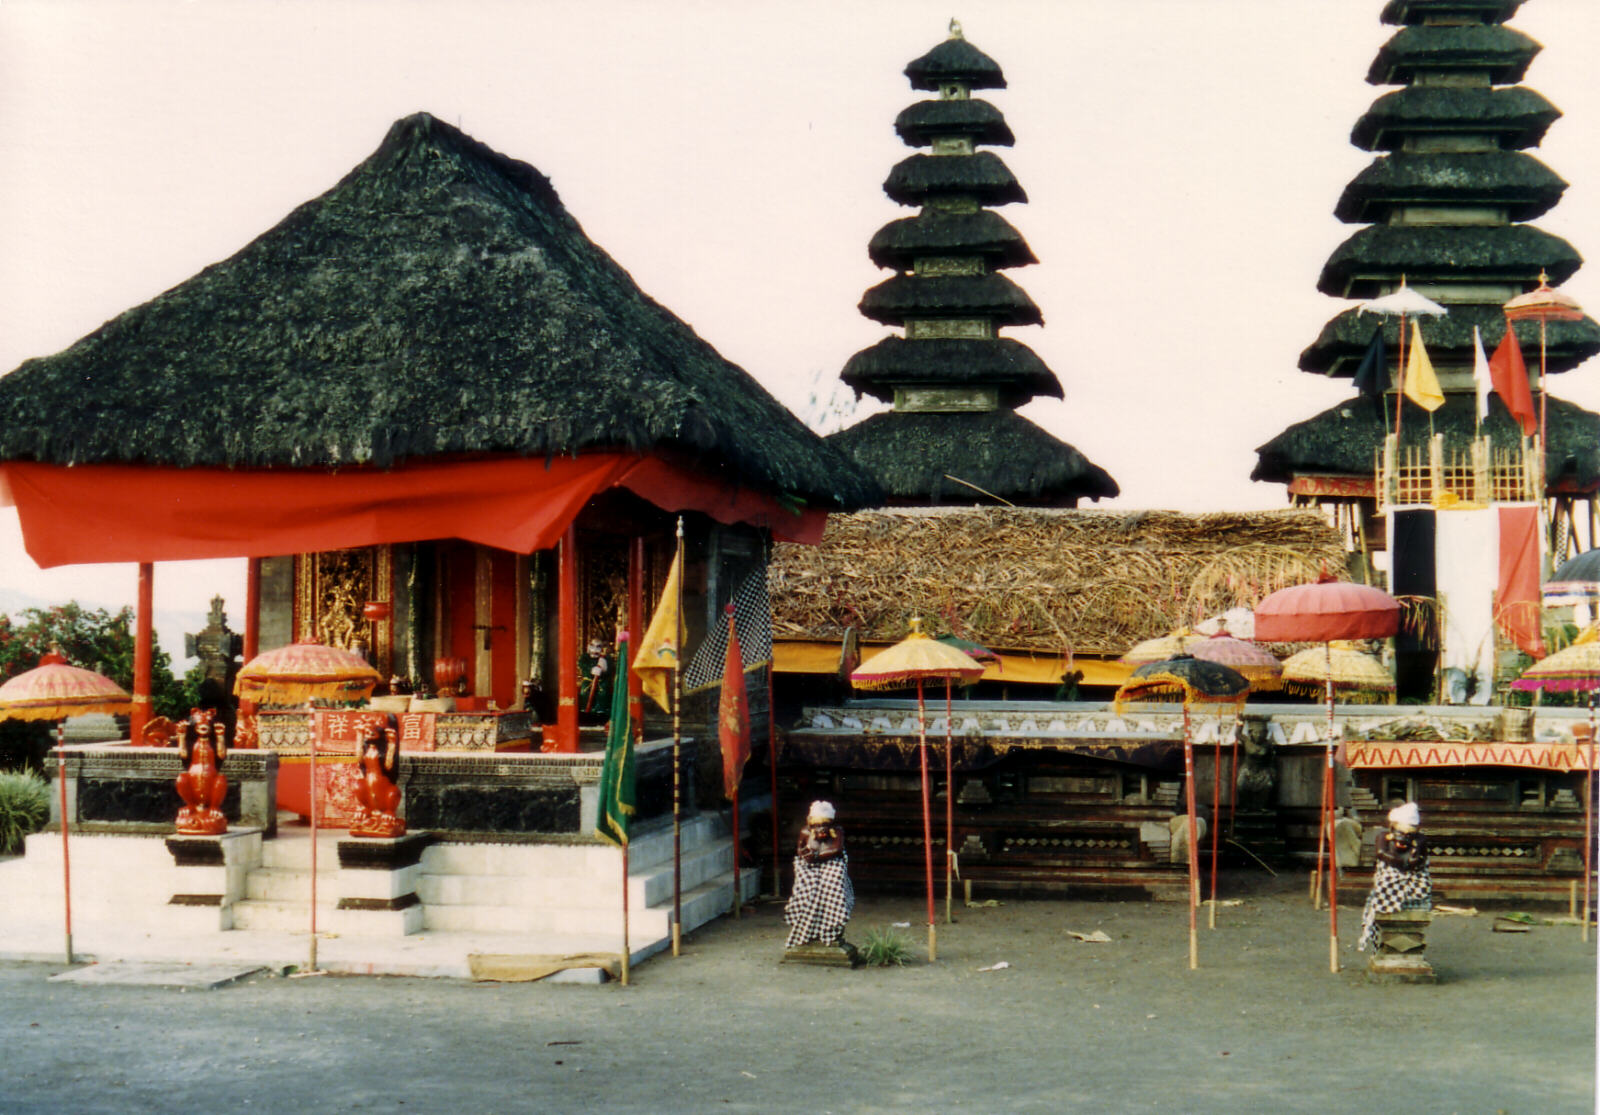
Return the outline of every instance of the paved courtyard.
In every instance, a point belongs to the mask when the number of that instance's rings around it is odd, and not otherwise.
[[[1229,1112],[1586,1113],[1595,1110],[1595,943],[1581,944],[1576,925],[1537,925],[1526,933],[1493,933],[1491,912],[1437,918],[1428,941],[1441,980],[1434,986],[1372,986],[1353,947],[1359,908],[1341,909],[1342,972],[1328,972],[1327,916],[1309,908],[1302,877],[1230,879],[1240,904],[1220,907],[1217,929],[1201,928],[1199,971],[1188,970],[1184,908],[1165,904],[1003,900],[1000,905],[959,910],[957,925],[941,926],[937,965],[920,960],[925,939],[918,898],[868,898],[859,905],[850,936],[903,921],[918,958],[907,967],[848,970],[781,965],[781,911],[771,903],[690,936],[679,959],[663,956],[636,968],[631,988],[262,973],[210,990],[51,981],[60,964],[0,963],[0,1108],[9,1113],[229,1111],[276,1112],[934,1112]],[[1070,936],[1097,930],[1112,938],[1097,944]]]

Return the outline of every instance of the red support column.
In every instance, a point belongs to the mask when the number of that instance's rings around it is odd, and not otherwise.
[[[246,594],[243,639],[242,638],[243,658],[246,664],[259,654],[259,623],[261,576],[261,558],[252,557],[247,560]]]
[[[643,538],[636,536],[631,541],[630,550],[628,604],[629,654],[641,642],[649,621],[645,614],[645,543]],[[642,677],[630,667],[628,674],[628,694],[630,722],[633,726],[635,741],[642,741],[643,707]]]
[[[137,743],[142,738],[144,729],[151,716],[153,637],[153,565],[147,562],[138,565],[137,597],[132,706],[130,721],[130,741]]]
[[[557,680],[558,704],[555,746],[549,750],[565,753],[575,753],[579,750],[578,697],[579,693],[577,672],[578,646],[576,530],[570,523],[559,545],[558,591]]]

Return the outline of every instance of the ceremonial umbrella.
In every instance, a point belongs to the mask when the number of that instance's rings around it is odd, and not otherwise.
[[[1203,638],[1186,628],[1181,628],[1169,634],[1144,640],[1136,644],[1120,657],[1119,661],[1125,664],[1136,666],[1166,661],[1191,652],[1192,646]]]
[[[948,687],[956,681],[976,680],[984,671],[984,666],[962,651],[922,634],[920,617],[912,617],[911,633],[902,641],[880,652],[851,672],[851,682],[858,688],[872,690],[900,688],[916,684],[925,854],[925,871],[928,926],[929,960],[936,961],[936,943],[931,846],[931,806],[927,754],[924,691],[924,681],[943,679]]]
[[[64,748],[64,724],[67,717],[92,713],[125,714],[131,711],[132,697],[114,682],[98,673],[70,665],[55,646],[36,667],[19,674],[0,685],[0,719],[53,720],[58,722],[57,745],[57,774],[63,859],[64,917],[66,963],[73,964],[72,930],[70,896],[69,825]]]
[[[1600,547],[1574,556],[1555,569],[1550,578],[1543,586],[1543,598],[1546,605],[1592,600],[1600,595]]]
[[[1198,968],[1198,946],[1196,912],[1199,900],[1198,850],[1195,832],[1197,827],[1190,703],[1233,704],[1237,712],[1249,695],[1250,684],[1244,676],[1226,666],[1187,655],[1180,655],[1171,659],[1139,666],[1114,696],[1114,707],[1120,712],[1126,702],[1155,698],[1180,697],[1183,703],[1183,741],[1188,819],[1187,828],[1189,875],[1189,968]],[[1215,847],[1213,851],[1212,922],[1214,926],[1215,894]],[[1214,793],[1218,777],[1217,763],[1213,770]],[[1212,822],[1214,831],[1216,818],[1214,808]]]
[[[1324,844],[1329,852],[1328,888],[1330,919],[1330,971],[1338,972],[1337,907],[1332,834],[1334,797],[1333,766],[1335,758],[1332,647],[1334,640],[1389,638],[1399,630],[1400,602],[1381,590],[1369,586],[1335,580],[1325,574],[1318,582],[1287,587],[1268,595],[1255,609],[1255,639],[1262,642],[1323,642],[1327,673],[1325,683],[1328,728],[1317,863],[1313,876],[1313,896],[1317,895]]]
[[[1590,694],[1589,734],[1585,781],[1584,882],[1582,937],[1587,942],[1592,864],[1593,834],[1593,784],[1596,750],[1596,703],[1600,698],[1600,630],[1599,625],[1588,628],[1574,643],[1536,663],[1511,683],[1513,689],[1561,692],[1586,691]]]
[[[1345,641],[1334,641],[1325,648],[1311,648],[1297,653],[1284,662],[1282,678],[1285,687],[1302,692],[1323,693],[1330,684],[1335,693],[1354,694],[1379,694],[1392,701],[1395,688],[1395,680],[1377,659],[1356,649]]]
[[[1403,275],[1399,288],[1385,295],[1362,302],[1357,307],[1359,312],[1399,318],[1396,384],[1397,389],[1395,434],[1397,451],[1400,436],[1405,363],[1406,317],[1441,316],[1449,313],[1446,308],[1407,286]]]
[[[262,653],[241,668],[235,683],[236,695],[260,704],[298,704],[318,700],[350,702],[366,699],[380,679],[376,670],[357,653],[307,640]],[[308,782],[310,803],[311,879],[309,971],[317,971],[317,848],[318,828],[316,766],[317,744],[314,731],[309,736]]]
[[[1547,322],[1552,320],[1582,321],[1585,313],[1575,300],[1549,286],[1547,274],[1541,270],[1539,287],[1532,291],[1513,298],[1504,304],[1503,309],[1510,330],[1512,322],[1523,320],[1538,320],[1540,327],[1540,454],[1544,452],[1546,441],[1546,340]]]

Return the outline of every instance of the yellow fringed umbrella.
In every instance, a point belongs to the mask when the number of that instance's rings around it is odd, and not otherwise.
[[[235,684],[235,695],[258,703],[297,704],[317,699],[359,701],[369,696],[380,679],[376,670],[363,658],[354,652],[310,641],[303,641],[262,653],[241,668]]]
[[[1136,644],[1120,657],[1119,661],[1128,665],[1138,666],[1170,660],[1178,656],[1191,653],[1191,648],[1206,637],[1194,633],[1187,628],[1180,628],[1170,634],[1144,640]]]
[[[916,686],[917,698],[925,851],[925,868],[930,962],[936,959],[931,841],[931,806],[927,754],[924,695],[924,683],[928,680],[945,680],[947,688],[958,682],[975,681],[985,670],[984,665],[962,650],[928,637],[922,632],[920,617],[912,617],[910,634],[902,641],[878,653],[850,672],[851,683],[858,688],[872,691]],[[949,894],[949,836],[947,831],[947,906]],[[953,793],[947,786],[947,797]]]
[[[73,964],[72,927],[70,897],[69,819],[67,806],[64,746],[64,722],[67,717],[92,713],[125,714],[131,711],[132,697],[113,681],[98,673],[70,665],[55,646],[35,667],[0,684],[0,719],[58,720],[57,747],[57,786],[60,797],[60,816],[63,852],[64,919],[66,964]]]
[[[1282,676],[1285,687],[1293,691],[1311,694],[1322,693],[1330,680],[1335,693],[1384,695],[1386,702],[1392,702],[1395,686],[1393,677],[1376,658],[1355,649],[1347,642],[1335,641],[1327,648],[1316,647],[1301,651],[1284,662]]]

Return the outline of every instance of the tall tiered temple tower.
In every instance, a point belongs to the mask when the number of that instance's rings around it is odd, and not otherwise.
[[[1388,357],[1386,395],[1360,394],[1284,431],[1259,448],[1253,479],[1287,484],[1292,501],[1331,506],[1348,529],[1352,549],[1382,548],[1386,531],[1375,521],[1394,505],[1545,499],[1546,552],[1566,550],[1581,523],[1594,546],[1600,470],[1600,416],[1548,396],[1542,471],[1536,439],[1528,439],[1497,396],[1480,427],[1473,388],[1473,326],[1491,352],[1505,335],[1504,303],[1539,286],[1542,274],[1557,285],[1577,271],[1582,259],[1569,243],[1528,224],[1558,203],[1567,183],[1527,151],[1537,146],[1560,111],[1521,82],[1541,44],[1505,25],[1524,0],[1386,0],[1380,19],[1400,28],[1380,50],[1366,77],[1373,84],[1401,86],[1378,97],[1352,129],[1352,143],[1377,157],[1347,186],[1334,211],[1342,221],[1363,226],[1333,252],[1321,272],[1317,289],[1336,297],[1371,300],[1407,284],[1448,309],[1448,316],[1421,319],[1422,335],[1446,402],[1431,414],[1401,397],[1396,357],[1402,321],[1349,309],[1334,317],[1299,358],[1302,371],[1351,378],[1381,323]],[[1600,350],[1600,325],[1586,318],[1548,322],[1544,346],[1548,373],[1566,373]],[[1515,326],[1538,400],[1540,326],[1524,321]],[[1396,407],[1404,405],[1399,442],[1395,444]]]
[[[893,202],[919,208],[918,216],[893,221],[875,233],[868,248],[872,261],[897,274],[866,292],[858,309],[873,320],[905,330],[851,357],[840,377],[852,390],[893,404],[893,409],[832,435],[831,440],[878,480],[894,505],[989,502],[991,495],[1020,505],[1072,507],[1082,498],[1114,497],[1119,490],[1111,475],[1015,411],[1035,396],[1063,397],[1056,375],[1025,344],[997,335],[1003,327],[1043,324],[1040,309],[1002,270],[1037,262],[1021,235],[991,207],[1027,201],[1021,186],[997,154],[975,148],[1014,143],[1001,111],[971,93],[1007,85],[998,64],[967,42],[953,20],[949,39],[906,66],[913,89],[938,93],[901,111],[894,127],[907,146],[928,149],[895,165],[883,187]]]

